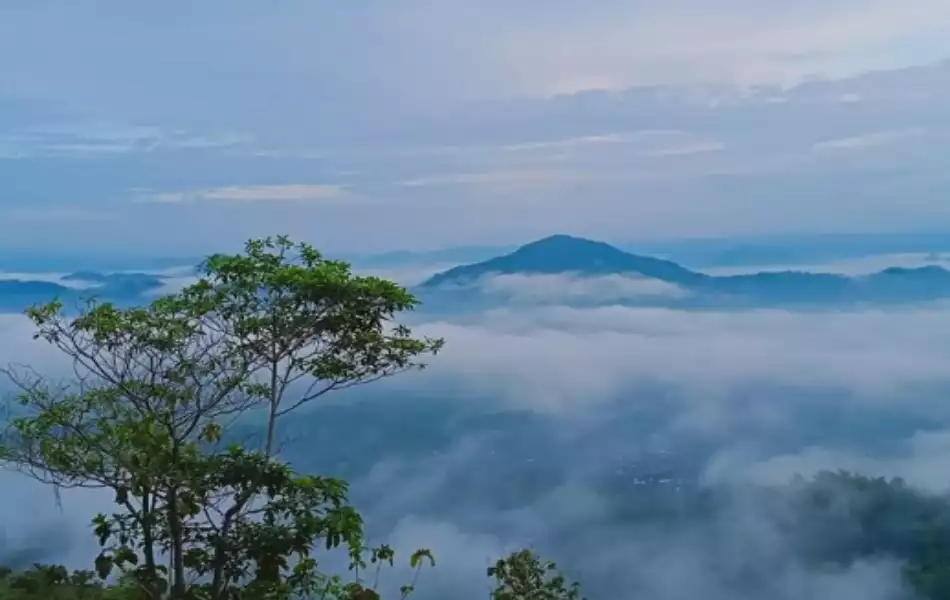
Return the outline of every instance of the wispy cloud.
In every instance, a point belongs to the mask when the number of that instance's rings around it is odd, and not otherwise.
[[[658,149],[648,152],[649,155],[660,157],[667,157],[684,156],[714,152],[724,150],[728,147],[724,143],[716,141],[699,141],[691,143],[685,143],[681,145],[676,145]]]
[[[671,130],[641,130],[637,131],[620,132],[502,145],[501,150],[506,153],[515,153],[540,158],[548,154],[581,156],[587,153],[610,152],[621,148],[633,155],[652,156],[672,156],[717,151],[725,148],[725,144],[717,140],[706,139],[689,131]]]
[[[887,131],[883,131],[829,140],[821,141],[814,144],[813,149],[820,151],[825,150],[845,150],[860,149],[880,146],[917,138],[926,134],[925,130],[918,128]]]
[[[64,157],[85,158],[105,157],[144,152],[193,150],[225,150],[249,145],[252,140],[251,136],[231,132],[198,134],[181,129],[167,129],[156,126],[123,126],[105,123],[86,123],[75,123],[29,128],[0,135],[0,155],[10,158]]]
[[[591,180],[596,175],[573,169],[500,169],[491,171],[445,174],[426,176],[399,182],[400,186],[409,187],[459,186],[481,186],[510,189],[514,190],[518,189],[541,188],[579,183]]]
[[[287,184],[285,185],[250,186],[228,186],[208,189],[153,193],[140,196],[137,201],[144,203],[176,204],[212,201],[244,203],[249,202],[316,202],[340,199],[347,195],[346,187],[337,185]]]
[[[657,130],[657,131],[648,130],[635,132],[621,132],[581,136],[564,139],[559,139],[544,141],[516,143],[502,146],[502,150],[509,152],[530,152],[573,149],[588,146],[593,146],[630,143],[635,140],[658,136],[663,137],[670,135],[678,135],[682,132]]]

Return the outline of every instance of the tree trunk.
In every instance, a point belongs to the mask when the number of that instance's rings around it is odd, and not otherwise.
[[[183,539],[181,519],[178,508],[178,490],[174,486],[169,490],[168,499],[168,514],[171,542],[172,579],[171,600],[184,600],[186,592],[186,587],[183,554]]]
[[[149,600],[159,600],[160,596],[156,586],[159,576],[155,559],[154,538],[152,511],[153,496],[146,488],[142,495],[142,526],[144,566],[148,577],[147,586],[147,592]]]
[[[269,404],[268,427],[265,449],[265,455],[268,459],[272,457],[273,453],[273,447],[275,443],[276,431],[277,412],[279,407],[279,389],[278,374],[279,362],[276,355],[277,350],[275,342],[273,350],[274,354],[271,365]]]

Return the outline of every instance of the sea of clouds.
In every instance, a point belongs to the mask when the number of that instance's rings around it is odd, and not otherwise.
[[[410,321],[418,334],[445,337],[447,345],[426,370],[334,395],[323,405],[309,407],[286,427],[286,456],[300,468],[347,476],[374,536],[404,550],[427,546],[437,554],[438,567],[422,576],[418,598],[485,598],[485,566],[508,549],[529,545],[553,557],[596,598],[748,600],[761,599],[872,600],[890,598],[899,588],[899,564],[885,559],[817,572],[797,560],[773,512],[756,502],[755,486],[786,483],[795,475],[842,467],[871,475],[898,476],[933,493],[950,491],[943,467],[950,459],[950,305],[936,304],[883,309],[795,312],[781,310],[695,311],[611,306],[572,308],[550,301],[557,294],[616,294],[627,282],[505,276],[482,284],[544,301],[454,317],[413,314]],[[1,471],[0,561],[23,566],[35,561],[61,561],[85,567],[96,550],[88,524],[93,511],[110,509],[107,495],[63,490],[61,497],[17,474]],[[660,471],[691,486],[728,489],[730,500],[702,519],[652,521],[632,509],[640,504],[637,469]],[[44,372],[67,374],[69,365],[43,342],[30,340],[31,326],[21,315],[1,315],[0,364],[27,363]],[[401,571],[386,584],[403,583]]]

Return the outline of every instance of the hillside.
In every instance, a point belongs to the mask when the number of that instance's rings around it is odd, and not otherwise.
[[[77,272],[61,277],[62,282],[15,279],[0,279],[0,311],[21,312],[31,305],[49,302],[54,299],[58,299],[70,306],[84,299],[92,297],[121,304],[135,303],[143,300],[144,294],[159,288],[164,282],[164,277],[141,273],[119,273]],[[86,284],[81,287],[74,287],[66,283],[75,283]]]

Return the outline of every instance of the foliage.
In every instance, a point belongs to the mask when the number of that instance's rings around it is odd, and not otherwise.
[[[36,565],[30,571],[15,573],[6,568],[0,569],[0,596],[6,600],[30,600],[44,598],[51,600],[104,600],[109,597],[108,592],[90,571],[71,574],[64,568]],[[112,598],[119,599],[118,595],[112,589]]]
[[[413,338],[409,329],[392,321],[397,314],[414,309],[419,302],[398,284],[375,277],[354,276],[346,262],[327,260],[310,245],[291,243],[285,236],[275,239],[249,241],[243,255],[213,255],[202,265],[203,281],[187,290],[191,302],[208,310],[232,348],[237,350],[261,385],[254,388],[268,405],[269,415],[265,453],[272,454],[276,419],[326,393],[369,382],[410,369],[426,366],[416,360],[420,355],[439,352],[443,340]],[[303,383],[291,402],[285,397],[294,383]]]
[[[558,571],[556,563],[543,560],[530,550],[524,549],[513,553],[497,562],[488,569],[488,576],[495,579],[496,586],[492,593],[492,600],[585,600],[581,597],[579,586],[576,582],[567,585],[565,577]]]
[[[36,565],[32,570],[16,574],[7,569],[0,569],[0,598],[7,600],[136,600],[142,597],[136,586],[129,583],[104,584],[90,571],[80,571],[70,574],[65,568]],[[492,600],[582,600],[577,583],[568,585],[554,563],[544,561],[528,549],[512,553],[488,569],[488,575],[496,581],[496,587],[491,594]],[[370,565],[373,576],[372,587],[364,587],[357,582],[345,584],[338,578],[331,579],[326,587],[314,593],[313,598],[345,598],[349,600],[380,600],[376,591],[383,562],[393,566],[395,553],[388,545],[368,550],[369,560],[362,559],[354,566],[365,570]],[[434,559],[428,550],[419,550],[411,557],[410,562],[417,575],[425,564],[435,565]],[[242,598],[269,598],[275,596],[263,594],[257,596],[248,585]],[[415,579],[412,584],[403,586],[400,598],[405,599],[414,591]]]

